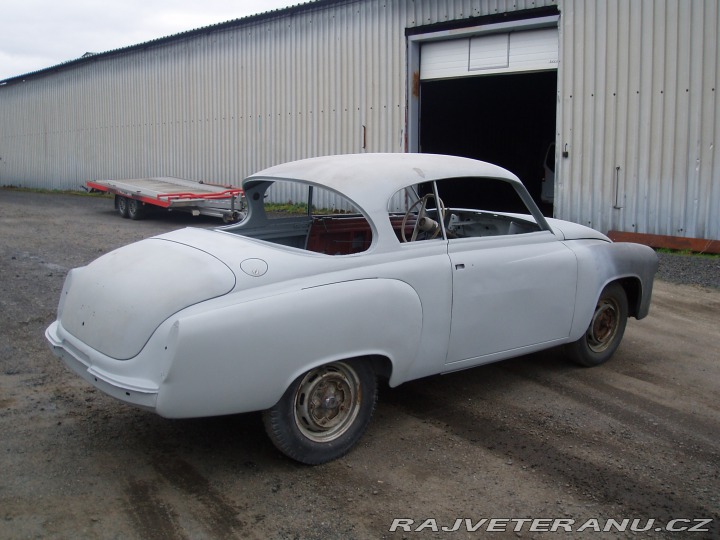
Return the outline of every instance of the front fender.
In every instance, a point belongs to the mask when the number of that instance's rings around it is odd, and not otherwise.
[[[393,279],[361,279],[296,290],[237,303],[197,313],[197,307],[186,318],[179,314],[176,354],[158,394],[157,412],[165,417],[191,417],[220,415],[267,409],[277,402],[290,384],[300,375],[313,367],[337,360],[374,355],[386,356],[394,365],[412,362],[417,355],[422,325],[422,306],[417,294],[409,284]]]
[[[570,335],[570,342],[579,339],[585,332],[591,320],[598,298],[607,284],[619,280],[625,285],[632,284],[632,294],[628,294],[628,298],[631,303],[630,310],[638,320],[648,315],[655,273],[658,268],[658,258],[654,250],[644,245],[620,242],[614,243],[590,240],[565,242],[576,254],[578,265],[578,283],[577,287],[575,315]]]

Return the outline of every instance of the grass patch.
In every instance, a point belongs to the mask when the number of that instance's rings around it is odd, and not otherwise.
[[[308,211],[307,204],[299,203],[267,203],[263,205],[267,212],[278,213],[280,214],[307,215]],[[312,215],[324,215],[345,214],[349,212],[343,210],[323,208],[319,208],[312,206]]]
[[[687,249],[681,250],[677,250],[666,248],[656,248],[656,253],[684,256],[690,256],[704,258],[712,259],[716,259],[720,258],[720,254],[716,254],[700,253]]]
[[[264,206],[266,211],[276,213],[299,214],[307,214],[307,205],[299,203],[266,203]]]

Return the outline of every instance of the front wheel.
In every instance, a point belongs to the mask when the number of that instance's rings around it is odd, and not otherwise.
[[[589,326],[584,335],[577,341],[568,345],[568,351],[572,359],[579,364],[588,367],[597,366],[607,361],[614,353],[618,347],[624,334],[628,313],[628,305],[627,296],[622,286],[617,283],[612,283],[604,288],[598,300]]]
[[[267,433],[275,446],[288,457],[303,463],[313,465],[324,463],[341,457],[354,446],[366,430],[374,409],[377,397],[377,383],[374,371],[369,362],[360,360],[336,362],[315,368],[300,376],[286,391],[277,404],[263,413],[263,419]]]
[[[128,200],[126,197],[119,195],[115,195],[115,207],[121,217],[126,218],[128,217]]]

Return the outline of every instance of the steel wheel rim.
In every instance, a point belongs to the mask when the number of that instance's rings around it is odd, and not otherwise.
[[[620,320],[620,310],[617,302],[612,299],[604,299],[599,302],[597,306],[587,333],[587,340],[589,348],[596,353],[604,352],[612,343],[618,331]]]
[[[120,197],[118,200],[118,208],[121,214],[127,211],[127,201],[124,197]]]
[[[361,403],[360,384],[358,375],[351,367],[343,363],[336,363],[310,371],[302,380],[295,395],[294,412],[296,425],[303,435],[315,442],[327,442],[332,441],[343,435],[350,427],[358,415]]]

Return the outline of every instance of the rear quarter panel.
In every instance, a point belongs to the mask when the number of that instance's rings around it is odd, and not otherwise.
[[[158,413],[167,417],[188,417],[211,416],[266,409],[275,404],[287,388],[299,375],[316,366],[343,359],[380,355],[388,357],[394,366],[412,362],[417,355],[423,319],[421,303],[414,289],[402,281],[391,279],[360,279],[285,292],[198,313],[180,317],[176,356],[160,389],[157,404]]]

